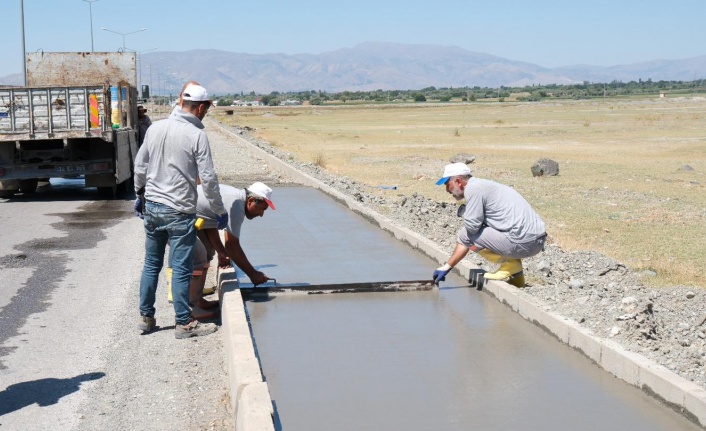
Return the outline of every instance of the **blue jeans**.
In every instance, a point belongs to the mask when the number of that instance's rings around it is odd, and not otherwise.
[[[189,323],[191,316],[191,309],[189,305],[189,287],[193,269],[192,258],[196,236],[196,230],[194,226],[195,215],[182,213],[166,205],[149,201],[145,204],[144,217],[144,225],[146,234],[145,251],[145,261],[140,284],[140,315],[153,317],[156,311],[154,306],[159,274],[162,269],[167,242],[170,246],[170,256],[172,271],[172,290],[176,324],[183,325]]]

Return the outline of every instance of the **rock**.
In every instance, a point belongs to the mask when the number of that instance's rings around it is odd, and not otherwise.
[[[642,271],[638,274],[642,277],[656,277],[657,275],[658,274],[654,271],[650,270],[645,270],[643,271]]]
[[[555,176],[559,174],[559,167],[558,163],[550,159],[546,158],[540,158],[532,165],[531,170],[534,177],[541,176]]]
[[[541,260],[538,264],[537,262],[536,270],[541,273],[545,275],[549,275],[551,271],[551,264],[546,260]]]
[[[618,317],[617,318],[616,320],[619,321],[631,320],[635,318],[635,314],[631,314],[627,313],[629,314],[625,314]]]
[[[574,301],[577,305],[581,305],[585,304],[589,301],[590,297],[588,296],[584,296],[576,299]]]
[[[686,293],[686,298],[689,299],[693,299],[695,297],[695,293],[690,291]]]
[[[694,168],[687,164],[683,165],[678,169],[681,171],[694,171]]]
[[[706,314],[703,314],[699,320],[699,326],[705,325],[703,324],[706,323]]]
[[[569,283],[570,288],[577,289],[582,289],[585,285],[585,281],[581,279],[571,279]]]
[[[474,162],[477,156],[466,153],[458,153],[450,158],[449,161],[451,163],[462,163],[469,164]]]
[[[624,305],[632,305],[636,303],[637,301],[638,300],[634,297],[630,296],[622,299],[621,302]]]
[[[617,326],[613,326],[610,331],[609,334],[609,335],[611,338],[617,335],[621,332],[621,328]]]

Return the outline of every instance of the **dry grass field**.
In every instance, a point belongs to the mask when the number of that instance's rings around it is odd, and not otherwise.
[[[471,167],[474,175],[514,186],[544,218],[553,241],[567,250],[589,249],[611,256],[637,271],[650,270],[658,274],[646,280],[655,285],[681,285],[706,286],[706,105],[704,98],[653,98],[638,100],[569,101],[537,103],[501,103],[327,106],[235,108],[235,115],[227,116],[218,111],[209,114],[226,123],[253,127],[256,135],[303,162],[316,163],[329,171],[375,187],[379,185],[397,185],[398,191],[374,189],[387,194],[409,194],[417,192],[434,199],[452,201],[442,188],[433,185],[450,157],[462,151],[477,156]],[[532,178],[531,164],[543,156],[559,162],[560,175],[556,177]]]

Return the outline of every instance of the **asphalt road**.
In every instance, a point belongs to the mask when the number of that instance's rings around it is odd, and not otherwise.
[[[148,429],[153,430],[224,429],[230,425],[221,333],[198,339],[177,341],[174,337],[174,315],[172,305],[166,302],[164,279],[158,292],[157,313],[158,332],[143,336],[137,329],[139,282],[144,254],[144,234],[140,220],[132,216],[132,196],[116,200],[100,200],[95,189],[84,188],[82,180],[52,180],[52,185],[40,189],[36,194],[0,200],[0,332],[0,430],[45,430]]]

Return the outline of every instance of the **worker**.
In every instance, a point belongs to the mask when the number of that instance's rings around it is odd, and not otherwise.
[[[159,273],[162,268],[167,242],[170,246],[170,259],[173,270],[172,281],[175,315],[175,338],[185,338],[210,334],[218,328],[212,323],[204,324],[193,318],[189,302],[189,287],[192,270],[193,251],[196,239],[195,220],[197,201],[197,177],[202,182],[204,196],[215,216],[218,227],[224,228],[228,221],[228,214],[223,204],[217,177],[214,170],[209,143],[202,121],[212,104],[204,87],[189,84],[184,91],[182,108],[167,119],[155,122],[147,131],[144,144],[139,150],[135,160],[134,184],[137,197],[134,207],[136,215],[144,218],[144,226],[146,234],[144,266],[140,284],[140,319],[138,327],[144,333],[152,331],[156,326],[154,302]]]
[[[255,269],[248,259],[240,243],[241,228],[245,219],[251,220],[257,217],[262,217],[268,208],[276,210],[271,198],[273,190],[262,182],[256,182],[245,189],[240,189],[226,185],[221,185],[221,193],[224,203],[229,215],[228,223],[224,233],[225,245],[221,240],[217,227],[216,213],[212,209],[202,191],[202,186],[198,186],[197,216],[205,221],[198,233],[198,240],[194,257],[194,271],[201,271],[192,278],[191,293],[191,300],[197,307],[193,308],[196,316],[196,310],[208,316],[207,310],[214,308],[216,304],[211,304],[201,297],[208,269],[208,264],[217,252],[219,267],[229,267],[231,260],[246,274],[254,286],[267,282],[270,278],[262,272]]]
[[[137,105],[138,121],[138,145],[141,146],[143,144],[147,129],[151,126],[152,123],[150,117],[146,115],[147,109],[142,105]]]
[[[511,187],[488,180],[472,177],[470,169],[465,163],[454,163],[446,165],[442,178],[435,184],[445,185],[446,189],[457,201],[466,200],[465,208],[458,212],[463,220],[463,225],[458,232],[458,242],[451,256],[445,264],[434,271],[433,279],[437,284],[444,280],[449,271],[463,259],[470,250],[478,254],[488,261],[500,266],[495,272],[484,274],[485,279],[496,280],[505,280],[518,287],[523,287],[525,283],[521,259],[536,255],[543,250],[546,237],[545,224],[524,198]]]

